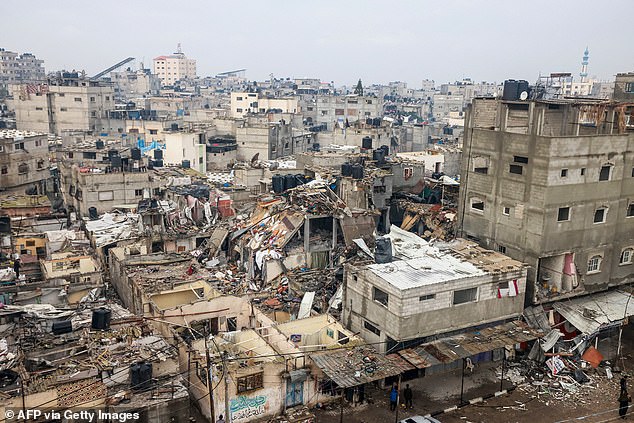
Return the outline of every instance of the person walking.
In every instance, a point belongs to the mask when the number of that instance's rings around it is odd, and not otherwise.
[[[405,404],[406,408],[413,408],[412,397],[413,399],[413,394],[412,390],[409,385],[407,383],[404,392]]]
[[[390,393],[390,411],[395,411],[398,405],[398,390],[394,384]]]
[[[620,395],[618,399],[619,405],[619,415],[622,419],[626,419],[626,414],[629,407],[629,404],[632,400],[628,393],[627,389],[621,389],[621,391]]]

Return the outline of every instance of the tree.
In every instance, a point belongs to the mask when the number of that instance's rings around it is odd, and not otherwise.
[[[363,88],[361,79],[360,78],[354,90],[354,94],[356,94],[362,96],[363,96]]]

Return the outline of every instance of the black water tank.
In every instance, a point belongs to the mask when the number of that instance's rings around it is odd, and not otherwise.
[[[103,140],[97,140],[95,143],[96,148],[99,149],[104,149],[105,145]]]
[[[152,363],[140,362],[130,365],[130,371],[131,389],[135,391],[141,391],[147,389],[151,387],[152,379]]]
[[[172,123],[171,126],[171,130],[173,131],[177,131],[179,129],[178,124],[179,123]]]
[[[72,332],[72,324],[71,320],[68,320],[64,321],[54,322],[52,325],[52,331],[54,335],[58,335]]]
[[[285,175],[284,180],[284,190],[286,190],[291,189],[296,187],[296,181],[294,175]]]
[[[384,164],[385,160],[385,153],[383,149],[375,149],[374,151],[373,149],[373,154],[372,159],[379,165],[380,165]]]
[[[367,136],[362,139],[362,149],[364,149],[368,150],[372,149],[372,138]]]
[[[278,194],[283,192],[284,190],[284,177],[281,175],[277,174],[272,176],[272,186],[274,193]]]
[[[113,157],[119,156],[119,154],[118,150],[112,149],[108,151],[108,157],[111,161]]]
[[[519,98],[520,100],[522,92],[527,92],[525,93],[529,94],[529,85],[528,81],[524,80],[518,80],[517,83],[518,100]]]
[[[182,160],[182,162],[181,167],[185,169],[189,168],[191,167],[190,160]]]
[[[157,160],[162,160],[163,158],[163,150],[161,149],[157,149],[153,150],[154,159]]]
[[[388,157],[389,155],[389,147],[386,145],[382,145],[381,147],[380,145],[380,150],[381,148],[384,152],[384,157]]]
[[[355,179],[363,179],[364,173],[364,169],[362,165],[357,164],[352,166],[352,177]]]
[[[514,101],[519,99],[518,86],[518,81],[512,80],[506,80],[504,83],[502,98],[504,100]]]
[[[373,123],[373,119],[371,118],[366,118],[366,124],[368,125],[372,125]]]
[[[134,160],[141,160],[141,151],[139,148],[135,147],[130,150],[131,154],[131,158]]]
[[[346,162],[341,165],[341,175],[345,177],[349,177],[352,176],[352,166],[351,164]]]
[[[121,157],[117,155],[118,156],[115,156],[111,157],[110,162],[111,160],[111,166],[118,169],[122,167],[122,161]]]
[[[392,249],[391,242],[389,238],[382,237],[376,239],[375,257],[375,262],[378,264],[384,263],[388,263],[392,261]]]
[[[305,176],[302,174],[296,174],[295,176],[296,184],[297,186],[302,185],[306,183]]]
[[[89,218],[92,220],[97,220],[98,218],[98,213],[96,207],[92,206],[88,209],[89,214]]]
[[[381,125],[381,120],[383,119],[379,118],[374,118],[373,121],[373,126],[378,127],[382,126]]]
[[[91,326],[93,330],[107,330],[110,328],[111,314],[111,310],[103,307],[93,310]]]
[[[154,160],[153,162],[152,160],[153,167],[164,167],[163,160]]]

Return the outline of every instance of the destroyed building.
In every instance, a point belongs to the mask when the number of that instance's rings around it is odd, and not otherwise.
[[[368,342],[377,342],[379,351],[392,351],[405,345],[425,342],[441,335],[462,331],[474,326],[496,323],[519,317],[523,311],[526,282],[526,269],[524,265],[501,254],[478,247],[475,243],[460,239],[448,244],[431,245],[416,235],[392,226],[386,237],[390,240],[385,257],[372,264],[350,264],[345,266],[345,283],[342,320],[352,331],[360,333]]]
[[[46,134],[28,131],[0,130],[0,191],[18,191],[22,194],[45,194],[49,191],[53,191],[49,161],[48,138]]]
[[[461,235],[529,264],[527,301],[539,302],[588,293],[630,283],[634,241],[632,228],[634,212],[632,177],[634,142],[630,117],[634,108],[631,103],[617,103],[601,100],[557,100],[513,101],[489,99],[475,99],[467,110],[463,151],[469,152],[463,161],[458,219]]]

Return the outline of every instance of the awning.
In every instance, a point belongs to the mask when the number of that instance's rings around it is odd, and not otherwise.
[[[401,374],[406,369],[410,369],[400,359],[396,359],[384,355],[371,348],[365,347],[357,347],[349,349],[343,349],[332,351],[327,351],[310,354],[310,357],[317,367],[326,374],[328,378],[335,382],[338,386],[347,388],[356,386],[393,376]]]
[[[482,353],[512,345],[533,340],[542,337],[543,333],[531,328],[525,323],[521,321],[515,321],[481,329],[477,331],[469,332],[451,337],[437,340],[420,346],[399,351],[398,354],[417,368],[425,368],[440,364],[446,364]]]
[[[585,335],[591,335],[600,330],[606,328],[620,324],[626,318],[634,315],[634,302],[631,294],[617,290],[594,294],[580,298],[554,303],[553,308],[571,324]]]

